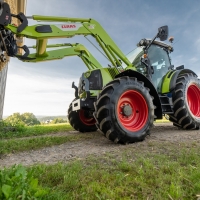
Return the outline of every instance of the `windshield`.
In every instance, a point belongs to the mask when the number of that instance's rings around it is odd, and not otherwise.
[[[152,80],[155,87],[157,88],[158,85],[163,76],[166,74],[170,65],[170,61],[168,53],[161,47],[157,45],[152,44],[148,50],[148,57],[150,61],[150,63],[154,70],[154,72],[152,75]],[[127,56],[127,57],[132,64],[136,67],[137,71],[141,73],[146,76],[147,74],[147,70],[146,66],[142,63],[141,62],[141,58],[144,53],[143,51],[143,47],[137,47],[136,49],[130,52]]]
[[[154,70],[154,73],[152,75],[152,80],[154,84],[155,87],[157,87],[160,81],[164,75],[168,72],[170,64],[170,61],[168,53],[162,47],[155,45],[153,45],[149,48],[148,53],[148,57],[150,61],[150,63]]]
[[[141,60],[140,60],[143,54],[144,54],[143,51],[143,47],[137,47],[137,48],[130,52],[127,56],[127,57],[132,64],[136,67],[137,71],[145,75],[145,76],[147,75],[147,71],[146,67],[142,62],[141,64]]]
[[[137,47],[137,48],[127,54],[127,56],[126,56],[130,62],[133,62],[134,61],[136,57],[139,57],[137,56],[141,53],[143,53],[143,47]]]

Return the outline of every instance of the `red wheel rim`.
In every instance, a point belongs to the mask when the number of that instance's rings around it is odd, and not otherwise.
[[[82,122],[83,123],[88,126],[91,126],[95,124],[96,122],[94,118],[92,117],[87,117],[85,113],[86,111],[81,109],[79,112],[79,115],[80,119]]]
[[[148,119],[148,107],[146,101],[142,95],[138,92],[133,90],[129,90],[125,92],[120,96],[117,106],[117,115],[119,120],[123,127],[130,131],[138,131],[142,129],[145,125]],[[128,116],[124,113],[123,108],[124,110],[125,106],[128,106],[132,111]]]
[[[195,117],[200,117],[200,88],[197,86],[193,84],[189,86],[187,92],[187,100],[190,110]]]

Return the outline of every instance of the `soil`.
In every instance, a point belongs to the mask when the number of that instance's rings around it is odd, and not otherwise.
[[[200,138],[200,130],[181,130],[171,124],[173,123],[155,123],[153,128],[151,130],[151,135],[146,137],[144,141],[136,143],[125,145],[116,144],[110,141],[106,138],[100,133],[93,132],[99,137],[94,137],[91,139],[86,140],[67,143],[50,147],[46,147],[38,150],[34,150],[6,155],[0,158],[0,167],[7,167],[11,166],[15,164],[21,164],[27,166],[37,164],[53,164],[59,162],[69,162],[76,159],[82,159],[90,155],[97,156],[107,153],[117,154],[125,149],[134,148],[136,152],[143,151],[148,151],[153,148],[151,144],[167,145],[165,144],[169,143],[177,144],[185,143],[183,144],[192,143],[199,144]],[[47,135],[50,136],[67,136],[71,134],[88,134],[86,133],[80,133],[76,131],[69,131],[69,132]]]

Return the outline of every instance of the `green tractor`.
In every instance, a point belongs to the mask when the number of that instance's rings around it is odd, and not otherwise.
[[[77,95],[77,99],[72,102],[68,111],[70,123],[77,130],[82,132],[87,131],[93,131],[98,128],[109,139],[115,142],[126,143],[141,141],[146,137],[156,119],[162,119],[164,114],[175,126],[185,129],[199,129],[200,121],[200,81],[195,73],[189,69],[184,69],[183,65],[175,68],[171,63],[169,55],[173,50],[171,46],[155,40],[155,38],[152,40],[143,39],[138,43],[138,47],[127,55],[130,62],[135,66],[136,70],[132,70],[129,66],[119,73],[113,68],[106,68],[85,72],[79,82],[78,94],[83,94],[83,87],[87,91],[94,89],[89,85],[101,84],[102,91],[97,96],[82,100]],[[103,85],[104,79],[106,73],[110,74],[110,79],[107,84]],[[156,37],[160,37],[160,30],[168,32],[167,27],[161,27]],[[84,106],[84,102],[88,102],[89,108]],[[167,34],[165,38],[161,37],[163,40],[167,38]],[[78,110],[75,109],[78,105]],[[92,105],[94,102],[94,109]]]
[[[22,13],[15,15],[10,13],[10,9],[8,3],[1,3],[0,32],[1,62],[5,61],[5,51],[9,57],[16,57],[24,62],[38,62],[61,59],[67,56],[79,56],[87,66],[88,70],[82,74],[77,88],[72,82],[72,86],[75,90],[75,98],[70,105],[68,111],[68,117],[71,125],[78,131],[83,132],[87,132],[99,130],[109,139],[117,143],[130,143],[144,140],[147,135],[149,134],[155,120],[162,119],[164,115],[168,116],[170,121],[176,126],[183,129],[199,129],[200,123],[200,81],[192,70],[188,69],[184,69],[184,66],[174,67],[171,63],[169,55],[173,50],[171,46],[161,42],[166,40],[168,36],[168,27],[164,26],[160,27],[155,37],[151,40],[143,39],[138,43],[138,47],[126,56],[122,52],[98,22],[92,19],[71,18],[65,17],[41,16],[35,15],[27,17]],[[105,56],[110,62],[108,67],[103,67],[83,45],[66,43],[62,44],[48,44],[48,40],[54,38],[70,38],[77,35],[90,36],[94,37],[103,51]],[[36,45],[28,48],[27,46],[17,47],[15,36],[24,37],[36,40]],[[46,22],[47,23],[43,24],[28,26],[28,20],[29,18]],[[12,17],[18,18],[21,22],[19,27],[14,26],[11,21]],[[18,48],[22,48],[25,52],[24,56],[18,54]],[[29,48],[34,48],[37,52],[30,54],[29,52]],[[47,21],[56,22],[56,24],[48,24]],[[48,48],[55,48],[49,52]],[[160,41],[156,40],[158,37]]]

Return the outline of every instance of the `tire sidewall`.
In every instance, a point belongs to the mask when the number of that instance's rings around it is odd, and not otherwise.
[[[70,125],[76,130],[82,132],[87,132],[96,131],[97,129],[96,125],[95,123],[90,125],[85,124],[80,118],[80,110],[74,111],[72,111],[72,103],[71,103],[68,109],[68,116]],[[72,102],[76,100],[75,98]]]

